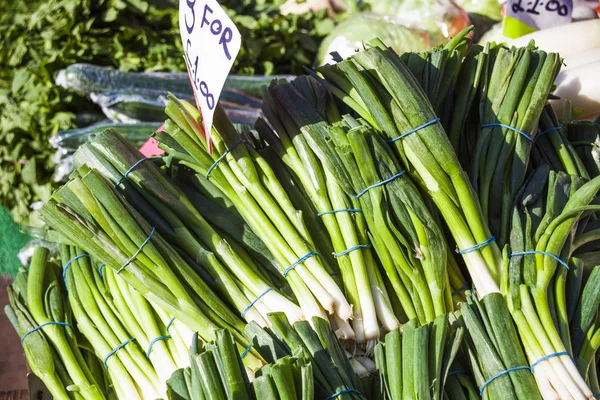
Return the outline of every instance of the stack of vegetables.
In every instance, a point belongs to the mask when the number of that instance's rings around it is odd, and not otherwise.
[[[510,49],[502,45],[471,45],[467,28],[446,45],[424,53],[396,54],[377,39],[349,58],[290,81],[275,81],[263,90],[263,115],[252,128],[233,124],[222,106],[216,106],[210,153],[197,108],[170,94],[163,132],[154,134],[166,155],[147,159],[113,129],[92,136],[74,155],[75,171],[40,211],[49,228],[44,238],[60,244],[60,253],[49,258],[48,250],[37,249],[30,270],[21,272],[11,291],[11,314],[33,369],[59,398],[145,398],[196,399],[219,398],[341,399],[591,398],[600,391],[598,381],[600,228],[598,224],[598,123],[560,123],[546,102],[560,65],[560,56],[530,46]]]

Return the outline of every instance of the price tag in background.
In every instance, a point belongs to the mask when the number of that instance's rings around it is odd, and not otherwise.
[[[216,0],[180,0],[179,7],[180,33],[184,49],[184,54],[192,87],[197,105],[202,115],[204,129],[209,151],[212,154],[211,129],[215,108],[226,79],[241,47],[241,35],[232,21]]]
[[[551,27],[570,23],[573,6],[573,0],[508,0],[506,4],[506,13],[504,21],[503,33],[505,37],[515,38],[543,29],[551,28]]]

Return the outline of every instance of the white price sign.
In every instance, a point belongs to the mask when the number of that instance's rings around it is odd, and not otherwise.
[[[197,105],[202,114],[203,125],[208,145],[209,151],[213,152],[210,137],[214,111],[226,79],[240,49],[241,43],[241,35],[232,21],[216,0],[180,0],[179,5],[180,33],[184,49],[187,68]]]
[[[551,27],[570,23],[573,6],[573,0],[508,0],[506,7],[506,16],[511,17],[522,22],[536,30],[546,29]]]

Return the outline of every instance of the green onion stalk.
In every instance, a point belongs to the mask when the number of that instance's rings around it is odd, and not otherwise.
[[[365,188],[370,187],[401,173],[398,163],[386,144],[373,130],[349,116],[344,117],[344,122],[330,128],[319,116],[317,112],[306,104],[308,100],[290,84],[271,86],[270,91],[277,102],[287,110],[287,114],[303,131],[307,141],[320,157],[330,174],[336,176],[340,187],[347,188],[347,198],[355,201],[353,207],[359,205],[363,212],[359,217],[366,218],[370,237],[376,251],[398,296],[406,314],[411,319],[417,316],[423,323],[433,321],[436,316],[444,314],[449,308],[446,302],[450,295],[446,270],[446,247],[441,233],[422,200],[418,191],[407,176],[392,180],[384,186],[374,187],[365,192]]]
[[[486,65],[483,80],[480,109],[480,129],[470,175],[475,189],[478,195],[484,215],[494,236],[501,247],[509,241],[512,208],[517,194],[525,180],[532,148],[537,137],[539,119],[561,65],[561,58],[555,53],[547,53],[536,49],[531,45],[528,47],[508,49],[502,46],[492,46],[486,57]]]
[[[152,398],[157,398],[165,394],[165,389],[161,389],[161,382],[153,365],[147,358],[139,344],[131,341],[125,345],[111,356],[108,355],[120,345],[133,338],[111,307],[111,305],[103,295],[97,283],[100,279],[99,273],[92,267],[88,257],[75,258],[84,253],[75,247],[63,245],[61,249],[61,258],[63,262],[63,268],[69,263],[68,267],[64,270],[69,299],[78,328],[91,344],[96,354],[104,363],[119,398],[135,399]],[[163,356],[163,362],[171,361]]]
[[[449,336],[448,314],[436,318],[434,322],[422,325],[415,319],[411,320],[403,325],[402,332],[398,329],[387,333],[383,341],[378,344],[375,350],[375,362],[380,376],[382,391],[386,397],[392,400],[411,399],[440,399],[444,397],[444,378],[447,368],[453,357],[448,353],[453,347],[452,340]]]
[[[574,357],[579,371],[586,380],[595,395],[600,393],[600,386],[598,383],[597,364],[598,350],[600,347],[600,331],[598,310],[600,305],[600,266],[597,265],[592,267],[584,285],[578,305],[572,319],[570,330]]]
[[[273,85],[265,92],[263,111],[275,131],[271,130],[264,120],[259,120],[257,127],[260,135],[270,146],[296,179],[298,185],[307,196],[328,232],[342,276],[347,295],[353,306],[353,315],[352,326],[357,344],[377,340],[380,334],[378,320],[386,331],[399,328],[399,322],[395,315],[384,283],[378,267],[375,263],[375,258],[367,232],[367,225],[359,200],[347,194],[334,176],[319,158],[310,138],[304,137],[312,134],[302,132],[313,131],[319,135],[317,126],[325,124],[321,116],[326,113],[328,108],[332,118],[336,118],[336,111],[327,106],[327,92],[312,79],[307,77],[300,77],[290,83]],[[284,97],[290,100],[290,96],[302,96],[291,100],[294,107],[280,98]],[[296,117],[299,113],[307,115],[307,120],[298,121]],[[314,108],[321,107],[320,111]]]
[[[38,246],[34,251],[29,271],[21,270],[8,290],[10,305],[6,309],[7,315],[20,335],[28,364],[35,375],[40,378],[55,399],[105,399],[105,381],[92,372],[85,361],[79,340],[77,327],[65,293],[59,265],[48,261],[49,250]]]
[[[580,154],[566,136],[567,130],[558,120],[551,106],[547,104],[544,108],[539,121],[539,132],[536,138],[534,149],[538,151],[540,160],[537,164],[546,163],[550,165],[553,171],[561,171],[570,175],[578,176],[588,181],[591,176],[597,176],[599,171],[590,170],[589,174],[586,165],[581,158],[585,153]],[[532,158],[535,162],[534,154],[532,152]]]
[[[584,184],[581,178],[548,171],[547,167],[535,169],[520,193],[513,213],[510,246],[505,248],[504,257],[506,268],[501,285],[521,337],[530,365],[535,366],[534,373],[543,397],[580,398],[592,398],[592,393],[570,356],[574,355],[570,332],[570,323],[579,298],[580,275],[583,268],[581,261],[573,256],[573,238],[580,225],[585,225],[588,213],[597,211],[598,206],[591,204],[600,186],[600,176]]]
[[[491,293],[479,300],[468,291],[466,303],[461,303],[460,310],[457,314],[458,323],[464,326],[467,333],[464,343],[464,353],[468,355],[468,360],[471,370],[484,399],[541,399],[540,391],[537,386],[533,374],[530,369],[520,340],[512,320],[504,298],[501,293]]]
[[[311,365],[314,378],[314,398],[328,398],[335,395],[335,398],[360,400],[366,398],[358,388],[359,381],[341,343],[333,331],[332,326],[328,320],[314,316],[312,321],[299,321],[291,326],[283,313],[273,313],[269,315],[272,329],[261,328],[255,323],[251,323],[246,326],[246,334],[254,346],[258,349],[265,360],[270,363],[274,363],[278,359],[288,356],[296,358],[304,358]]]
[[[463,170],[445,131],[438,121],[430,102],[406,65],[392,50],[374,47],[354,55],[349,59],[339,63],[322,67],[317,70],[326,78],[323,82],[328,89],[348,105],[386,139],[391,142],[397,156],[402,162],[410,175],[435,203],[459,249],[476,287],[481,295],[499,291],[501,257],[497,246],[493,241],[475,194],[467,176]]]
[[[149,160],[143,161],[142,155],[114,130],[107,130],[86,143],[74,154],[74,164],[82,173],[91,168],[96,169],[123,194],[131,205],[136,207],[144,216],[168,241],[184,251],[191,261],[208,273],[207,279],[215,283],[219,294],[228,300],[247,321],[254,320],[265,326],[267,313],[277,311],[285,311],[292,322],[303,318],[300,308],[274,289],[275,285],[261,271],[248,253],[242,247],[237,246],[217,232],[209,222],[205,220],[186,195]],[[265,292],[267,293],[252,307],[248,308],[249,304]],[[126,174],[126,179],[121,178]]]
[[[214,292],[202,278],[162,236],[116,190],[113,185],[108,182],[95,170],[91,169],[83,176],[74,174],[69,182],[53,194],[52,199],[45,204],[41,211],[48,225],[62,234],[70,243],[85,251],[95,259],[102,261],[148,300],[192,329],[199,332],[204,341],[214,339],[214,330],[218,327],[231,330],[241,348],[247,347],[247,341],[241,334],[244,323]],[[255,352],[251,352],[245,360],[255,370],[262,363]]]
[[[566,124],[566,134],[576,152],[582,161],[590,177],[600,175],[600,123],[587,121],[576,121]]]
[[[268,163],[248,142],[252,139],[248,136],[245,143],[240,142],[241,138],[218,104],[212,133],[213,143],[213,154],[209,154],[200,124],[200,115],[197,109],[188,103],[180,101],[171,96],[165,112],[172,119],[165,124],[165,130],[171,139],[179,144],[179,151],[159,136],[160,145],[177,162],[207,176],[230,200],[277,260],[282,274],[286,277],[306,318],[317,316],[324,318],[333,313],[341,322],[352,318],[352,309],[343,293],[329,273],[329,268],[316,251],[315,243],[306,227],[302,214],[294,206]]]
[[[264,366],[256,373],[256,377],[250,382],[246,376],[241,358],[245,356],[237,351],[233,338],[227,330],[218,330],[216,340],[202,346],[196,345],[191,347],[189,356],[190,362],[190,367],[177,370],[168,381],[169,390],[167,398],[171,400],[220,399],[226,399],[231,398],[253,400],[272,399],[307,399],[312,398],[314,389],[312,366],[304,357],[296,357],[284,356]]]

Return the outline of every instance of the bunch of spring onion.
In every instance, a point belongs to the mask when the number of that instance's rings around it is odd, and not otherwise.
[[[451,297],[453,290],[449,284],[446,262],[452,258],[437,222],[429,212],[425,202],[409,177],[404,175],[398,161],[382,138],[364,121],[360,122],[349,116],[340,117],[332,105],[327,106],[326,102],[312,101],[311,92],[306,87],[319,89],[319,85],[310,78],[298,78],[294,82],[274,85],[269,88],[270,97],[264,104],[274,104],[288,125],[295,126],[295,135],[303,135],[296,140],[308,143],[312,154],[321,161],[323,169],[336,184],[330,192],[330,197],[344,200],[335,208],[350,211],[355,219],[370,232],[368,238],[373,247],[392,289],[392,302],[397,297],[402,309],[400,321],[416,318],[422,323],[429,322],[453,308]],[[387,311],[381,301],[376,301],[378,314]],[[341,221],[350,220],[347,214],[339,212],[335,214]],[[378,315],[387,331],[394,327],[385,324],[385,319]],[[338,123],[328,124],[321,115]],[[357,279],[356,285],[360,288],[364,286],[364,282]],[[274,118],[273,111],[266,114],[271,122]],[[369,279],[371,287],[378,287],[375,280]],[[460,282],[455,289],[463,285],[464,281],[459,277]],[[276,143],[274,138],[269,137],[269,141]],[[259,132],[268,132],[265,127]],[[353,259],[351,265],[356,266]]]
[[[193,339],[189,354],[189,361],[190,367],[176,370],[167,382],[169,400],[204,400],[213,399],[217,400],[232,399],[250,400],[275,399],[312,399],[314,395],[312,365],[303,357],[293,357],[287,356],[277,359],[274,363],[263,366],[256,374],[255,378],[250,382],[241,360],[246,355],[237,351],[233,338],[227,330],[217,330],[216,335],[216,340],[208,343],[199,344],[197,338]]]
[[[268,160],[281,163],[275,170],[280,174],[287,170],[292,180],[300,190],[296,196],[291,196],[299,205],[308,204],[302,211],[307,223],[313,218],[320,218],[325,229],[316,224],[316,228],[327,232],[327,240],[331,241],[334,254],[338,263],[347,297],[353,306],[352,326],[357,343],[377,340],[380,334],[379,323],[388,331],[400,326],[376,261],[367,230],[367,220],[372,215],[362,208],[360,200],[354,195],[348,196],[350,189],[349,181],[339,181],[331,170],[333,163],[322,162],[318,155],[322,154],[322,149],[315,147],[313,136],[318,134],[321,142],[326,139],[322,128],[328,125],[322,117],[328,110],[332,118],[339,116],[323,87],[309,77],[300,77],[290,83],[272,85],[265,94],[264,112],[274,131],[262,120],[257,121],[257,128],[261,139],[269,144],[259,152],[266,154],[270,149],[273,154]],[[306,121],[297,121],[298,114],[305,115]],[[290,179],[281,179],[284,183]],[[342,336],[349,337],[343,331]]]
[[[74,173],[68,183],[55,192],[41,210],[44,219],[51,228],[59,232],[67,243],[74,245],[97,260],[102,260],[106,268],[110,268],[147,299],[195,331],[205,340],[213,340],[216,327],[230,329],[242,349],[248,345],[242,334],[244,323],[214,291],[198,272],[198,265],[191,260],[186,261],[184,253],[174,248],[156,228],[137,211],[137,206],[128,202],[117,190],[114,184],[108,181],[95,169],[81,168],[78,173]],[[262,363],[255,352],[251,352],[245,361],[255,369]]]
[[[527,361],[524,351],[503,296],[499,293],[491,293],[479,300],[468,291],[467,302],[460,305],[460,311],[456,312],[457,324],[464,326],[466,333],[463,345],[463,354],[469,366],[469,370],[461,370],[459,364],[452,369],[456,375],[471,374],[477,383],[480,395],[485,399],[542,399],[533,375]]]
[[[197,265],[196,269],[205,281],[214,283],[217,291],[247,321],[255,321],[266,326],[266,316],[268,312],[284,311],[292,322],[302,319],[302,310],[279,292],[264,268],[269,262],[263,258],[256,261],[245,248],[252,250],[252,244],[260,250],[265,248],[257,239],[237,243],[225,233],[221,233],[201,215],[209,215],[206,209],[198,210],[187,196],[150,160],[145,160],[138,151],[114,130],[108,130],[92,138],[76,152],[73,159],[76,168],[83,174],[90,169],[96,170],[122,194],[129,205],[136,208],[153,227],[172,245],[182,250],[190,265]],[[252,307],[248,306],[264,292],[264,297]],[[212,218],[223,215],[213,208]],[[243,225],[238,225],[233,229],[242,232]],[[224,218],[231,218],[228,213]]]
[[[596,176],[600,175],[600,122],[580,121],[568,123],[566,127],[566,134],[577,154],[578,154],[590,176]]]
[[[330,274],[335,271],[327,261],[326,255],[332,252],[318,248],[327,244],[315,239],[307,228],[301,212],[297,210],[266,159],[245,142],[252,140],[250,136],[242,139],[221,108],[217,106],[213,129],[213,154],[209,153],[200,124],[201,120],[198,110],[188,103],[181,102],[171,96],[166,111],[169,118],[164,127],[166,134],[159,136],[160,146],[168,152],[169,156],[180,164],[190,168],[209,179],[232,203],[277,260],[281,273],[287,280],[307,320],[315,316],[327,318],[328,314],[334,315],[338,324],[345,324],[347,330],[352,331],[348,321],[352,316],[352,308],[342,291]],[[259,294],[253,304],[261,300],[263,294]]]
[[[303,358],[311,364],[314,378],[314,398],[341,399],[357,399],[374,398],[375,394],[370,394],[373,386],[369,380],[359,379],[366,367],[370,367],[367,362],[362,363],[348,356],[332,329],[332,325],[326,320],[315,316],[311,321],[301,321],[291,325],[282,313],[274,313],[269,315],[271,325],[270,329],[260,327],[255,323],[249,323],[246,327],[246,334],[250,339],[253,347],[257,349],[265,360],[272,364],[281,358],[291,356],[297,358]]]
[[[578,369],[581,375],[585,378],[596,398],[600,392],[600,386],[597,367],[599,354],[598,350],[600,347],[600,327],[598,324],[600,300],[600,262],[596,259],[597,265],[590,269],[586,268],[582,275],[585,275],[585,281],[578,305],[570,320],[570,334],[574,358]]]
[[[69,301],[78,329],[87,340],[110,377],[114,391],[119,399],[152,399],[162,397],[166,394],[166,381],[176,369],[187,365],[187,344],[192,332],[179,322],[171,321],[171,317],[148,301],[138,292],[132,288],[110,268],[102,268],[100,262],[91,258],[74,246],[61,245],[61,257]]]
[[[29,270],[21,270],[8,290],[10,305],[5,310],[21,339],[26,358],[32,372],[41,379],[56,400],[81,399],[99,400],[116,398],[108,392],[110,381],[103,372],[102,365],[84,339],[80,336],[65,291],[60,264],[47,261],[48,249],[36,248]]]
[[[599,171],[591,169],[589,173],[587,169],[589,167],[585,158],[585,152],[579,152],[566,136],[568,130],[560,124],[550,105],[546,105],[540,117],[539,126],[539,132],[536,138],[531,157],[533,165],[537,167],[542,164],[548,164],[551,170],[558,172],[561,171],[570,175],[578,176],[586,180],[593,176],[597,176]],[[571,125],[579,125],[577,124],[568,124]]]
[[[578,304],[583,263],[580,259],[571,256],[574,250],[573,240],[576,233],[584,228],[592,212],[597,211],[599,207],[591,204],[600,188],[600,176],[586,183],[578,177],[550,171],[548,166],[542,166],[534,170],[519,193],[513,213],[510,243],[504,250],[505,274],[502,281],[502,288],[525,349],[530,365],[535,366],[534,374],[543,398],[590,398],[593,394],[572,361],[573,349],[570,334],[570,322]]]
[[[537,136],[539,119],[561,65],[560,57],[555,53],[546,53],[531,46],[509,49],[503,46],[492,46],[488,50],[483,78],[479,120],[480,128],[470,175],[474,188],[478,195],[485,219],[500,246],[504,246],[509,241],[512,209],[517,193],[523,184],[527,173],[531,149]]]
[[[375,360],[381,382],[381,386],[386,398],[391,400],[412,399],[441,399],[445,397],[444,378],[456,352],[451,350],[460,344],[461,337],[455,336],[449,337],[448,315],[443,315],[436,318],[434,322],[421,325],[415,318],[403,325],[402,332],[398,329],[387,333],[384,338],[377,346],[375,350]]]
[[[328,65],[317,69],[325,78],[324,83],[333,93],[348,105],[377,132],[391,143],[396,155],[402,162],[408,173],[433,201],[446,223],[474,282],[481,295],[499,291],[500,265],[500,253],[488,228],[475,194],[443,127],[440,123],[426,94],[404,62],[390,49],[372,47],[334,65]]]

